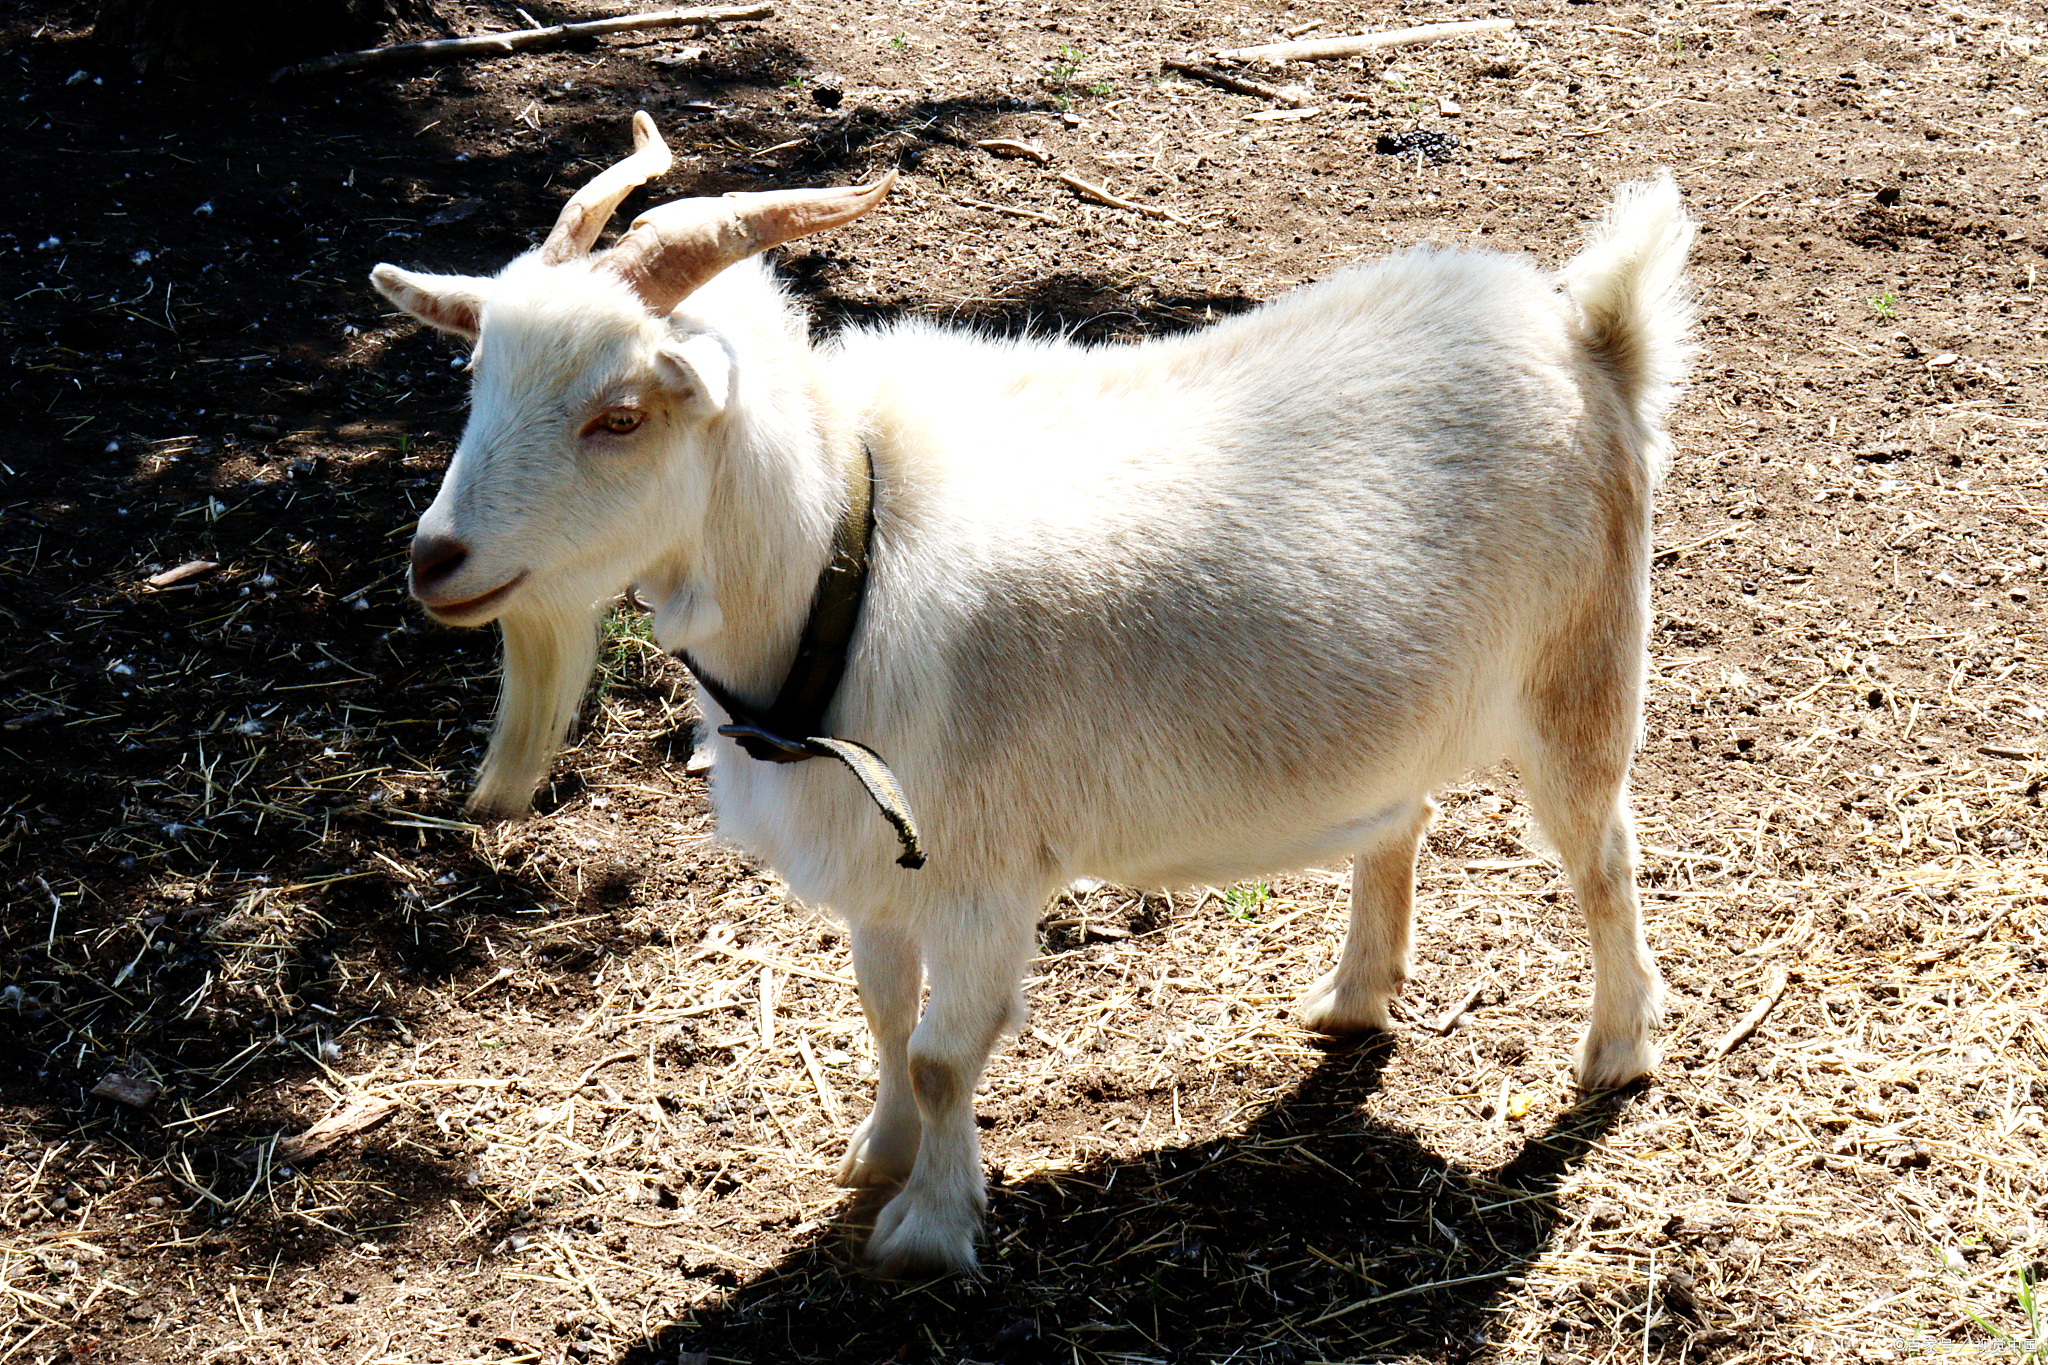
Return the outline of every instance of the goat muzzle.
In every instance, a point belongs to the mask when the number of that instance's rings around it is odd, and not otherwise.
[[[466,563],[470,548],[459,539],[445,535],[423,534],[415,537],[411,545],[410,558],[412,590],[416,596],[427,594],[448,581]]]

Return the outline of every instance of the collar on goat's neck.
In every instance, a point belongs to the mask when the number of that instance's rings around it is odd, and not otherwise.
[[[777,763],[801,762],[816,757],[834,757],[853,772],[895,831],[904,850],[897,860],[904,868],[920,868],[926,860],[911,811],[894,776],[878,754],[864,745],[822,734],[824,719],[842,680],[866,590],[870,547],[873,535],[875,478],[871,453],[863,441],[848,469],[846,505],[834,530],[830,555],[820,574],[790,669],[767,708],[754,707],[706,672],[685,650],[677,653],[702,688],[727,714],[731,723],[719,727],[719,733],[733,739],[751,759]]]

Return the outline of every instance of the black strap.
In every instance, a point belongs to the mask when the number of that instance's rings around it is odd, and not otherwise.
[[[880,756],[866,746],[822,734],[823,719],[841,683],[866,590],[869,549],[874,529],[873,462],[864,443],[848,481],[848,503],[835,529],[831,556],[821,574],[792,665],[773,702],[764,710],[754,708],[708,674],[684,651],[677,656],[732,722],[718,728],[753,759],[779,763],[801,762],[816,757],[832,757],[852,771],[897,834],[903,850],[897,862],[908,869],[922,868],[926,860],[913,815],[895,777]]]

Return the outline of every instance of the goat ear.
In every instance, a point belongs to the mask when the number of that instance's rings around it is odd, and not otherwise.
[[[393,305],[428,325],[471,341],[476,340],[487,281],[475,277],[418,274],[380,263],[371,274],[372,285]]]
[[[656,368],[662,382],[703,416],[715,416],[723,412],[728,402],[735,375],[734,355],[725,339],[715,332],[701,332],[666,340],[655,351]]]

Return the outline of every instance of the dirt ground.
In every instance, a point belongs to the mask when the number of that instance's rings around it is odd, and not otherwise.
[[[2044,649],[2047,9],[1974,0],[1378,5],[781,2],[771,20],[330,84],[130,79],[77,8],[18,2],[0,11],[8,155],[0,692],[0,1362],[347,1362],[1742,1361],[2024,1357],[2031,1278],[2048,1269],[2048,848]],[[429,625],[403,594],[404,545],[460,429],[455,348],[386,312],[363,281],[374,262],[489,272],[538,238],[571,188],[617,155],[643,106],[679,153],[670,177],[629,201],[905,173],[882,211],[783,263],[823,329],[904,312],[1116,342],[1192,326],[1406,242],[1470,242],[1562,262],[1617,180],[1672,166],[1698,219],[1704,348],[1661,506],[1651,689],[1636,786],[1651,934],[1675,992],[1660,1074],[1629,1093],[1577,1103],[1565,1070],[1589,989],[1581,925],[1507,772],[1450,790],[1419,870],[1419,967],[1398,1038],[1333,1048],[1290,1026],[1286,1004],[1334,955],[1342,868],[1169,896],[1099,886],[1048,907],[1030,1026],[994,1059],[980,1104],[994,1190],[981,1276],[899,1285],[863,1277],[852,1255],[861,1211],[829,1179],[874,1074],[839,931],[712,835],[691,752],[690,690],[629,613],[613,623],[587,720],[528,823],[477,825],[460,808],[494,696],[494,640]],[[1161,71],[1161,60],[1308,31],[1317,36],[1501,13],[1515,30],[1253,76],[1308,87],[1305,113]],[[508,4],[447,11],[462,33],[524,23]],[[1137,210],[1081,201],[1058,173],[1106,186]],[[1718,1040],[1775,994],[1775,1008],[1722,1060]],[[996,136],[1040,145],[1046,164],[977,147]],[[319,1150],[319,1120],[372,1124]],[[541,21],[605,10],[531,4]]]

